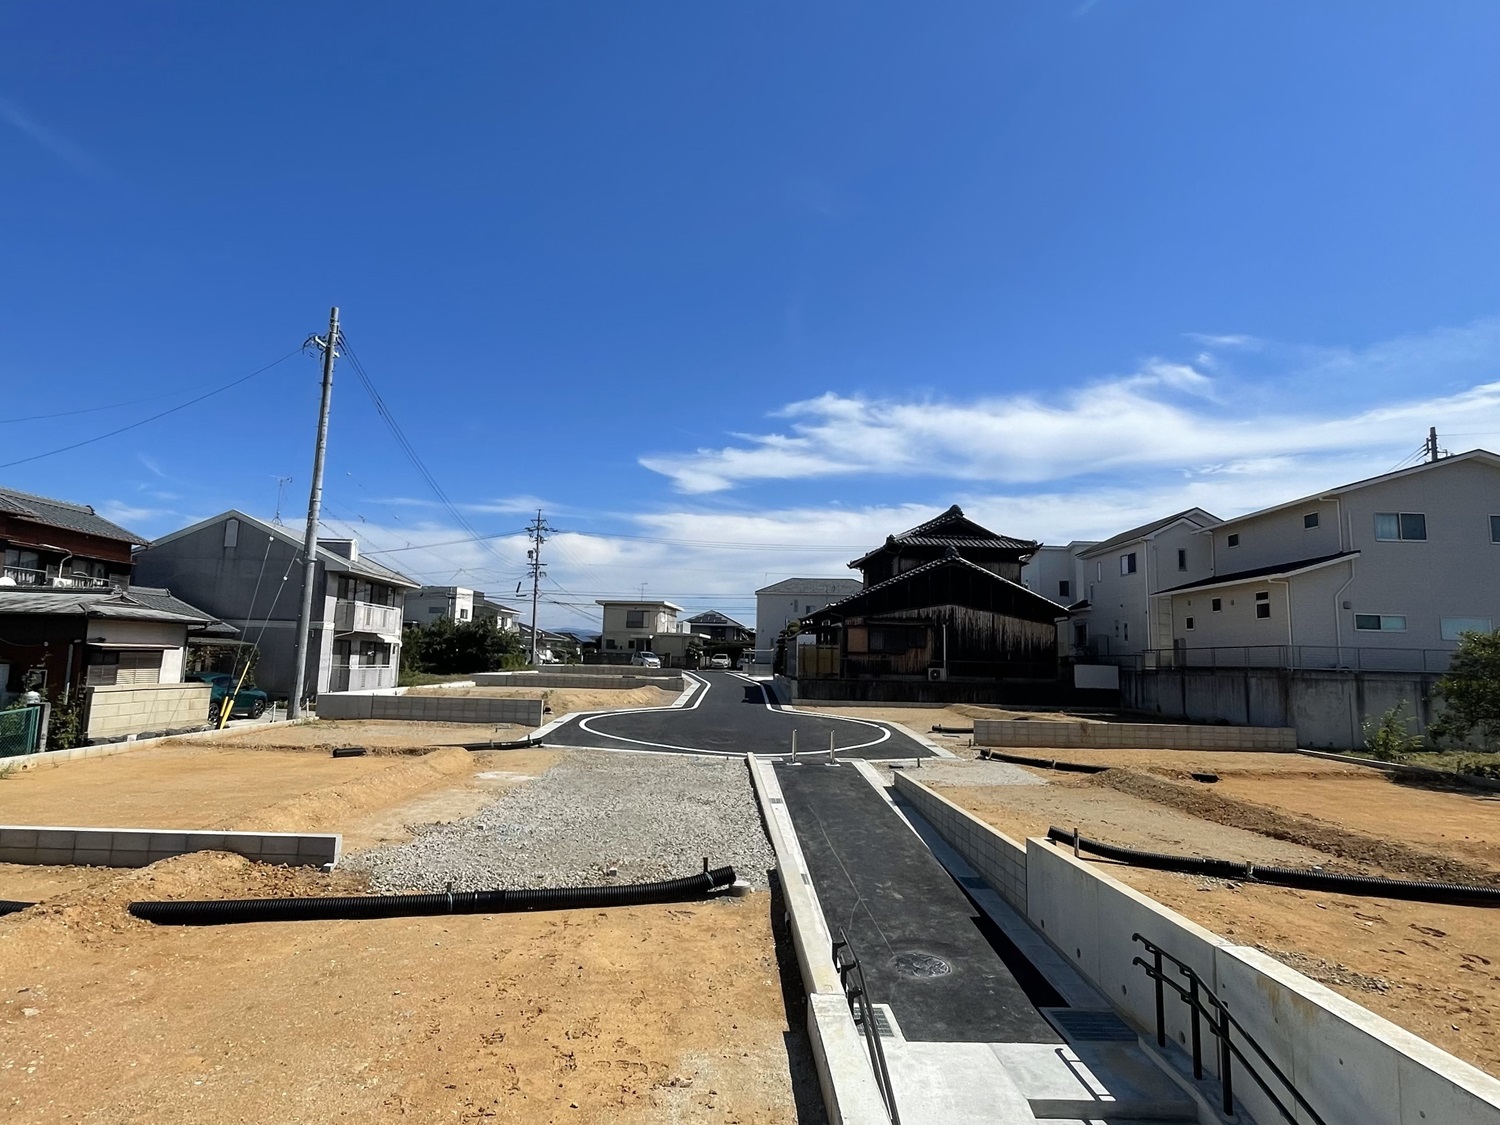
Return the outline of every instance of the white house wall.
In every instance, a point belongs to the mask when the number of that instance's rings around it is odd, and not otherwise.
[[[187,629],[182,623],[91,618],[88,623],[87,640],[116,644],[144,644],[164,646],[159,683],[182,683]]]
[[[1152,616],[1150,593],[1210,576],[1211,545],[1194,525],[1183,524],[1166,529],[1149,539],[1137,540],[1081,561],[1088,584],[1085,593],[1091,603],[1088,622],[1089,641],[1101,655],[1117,655],[1141,652],[1147,648],[1170,648],[1171,638],[1156,635],[1160,630],[1147,627]],[[1136,572],[1122,576],[1121,557],[1136,553]],[[1178,550],[1186,551],[1185,568],[1178,567]]]
[[[1331,500],[1312,502],[1219,526],[1199,538],[1212,541],[1215,565],[1213,573],[1227,574],[1335,554],[1343,550],[1339,530],[1339,502]],[[1312,514],[1318,515],[1318,525],[1311,529],[1304,528],[1304,517]],[[1230,548],[1228,539],[1238,536],[1238,545]]]

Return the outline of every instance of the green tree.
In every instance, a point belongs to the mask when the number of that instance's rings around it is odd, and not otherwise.
[[[1500,740],[1500,629],[1489,633],[1467,632],[1462,635],[1448,672],[1441,678],[1434,691],[1446,704],[1442,717],[1433,725],[1434,735],[1461,742],[1477,729],[1487,750],[1493,749]]]
[[[406,630],[403,635],[402,669],[407,672],[426,672],[438,674],[468,674],[519,666],[523,660],[519,634],[498,629],[493,619],[457,622],[445,617],[430,625]]]

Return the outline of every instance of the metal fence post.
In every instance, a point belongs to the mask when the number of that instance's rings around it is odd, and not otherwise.
[[[1233,1115],[1232,1055],[1229,1038],[1230,1032],[1229,1012],[1220,1004],[1219,1031],[1220,1076],[1222,1092],[1222,1108],[1225,1115]]]

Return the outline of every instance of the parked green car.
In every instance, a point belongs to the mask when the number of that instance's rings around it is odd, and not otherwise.
[[[217,721],[223,701],[233,689],[237,678],[226,673],[205,672],[191,674],[188,679],[208,684],[211,688],[210,721]],[[247,714],[252,718],[260,718],[269,703],[267,693],[256,687],[245,687],[236,692],[231,714]]]

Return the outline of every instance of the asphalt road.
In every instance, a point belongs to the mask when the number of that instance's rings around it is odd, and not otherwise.
[[[620,750],[684,752],[739,756],[749,753],[776,755],[789,754],[792,732],[796,730],[799,753],[826,752],[833,735],[836,757],[876,759],[932,757],[929,749],[887,724],[784,710],[760,683],[734,672],[701,671],[685,674],[703,683],[684,706],[603,713],[572,718],[547,733],[545,744]]]

